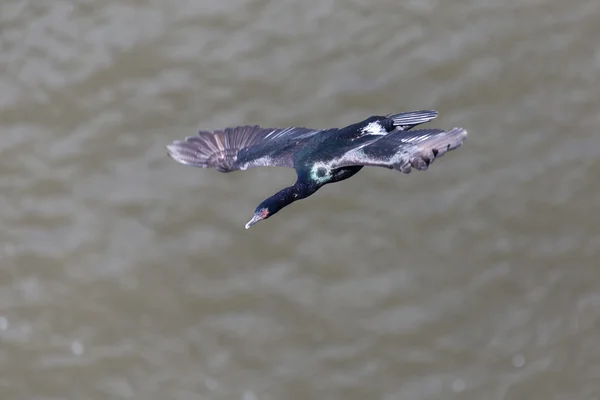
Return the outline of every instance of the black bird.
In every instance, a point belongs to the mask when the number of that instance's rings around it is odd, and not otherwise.
[[[336,128],[320,130],[301,127],[275,128],[263,128],[259,126],[242,126],[213,131],[199,131],[197,135],[176,141],[167,146],[169,156],[181,164],[205,168],[214,168],[221,172],[227,172],[265,166],[291,167],[296,170],[297,180],[293,185],[283,189],[265,200],[256,208],[254,216],[246,225],[246,229],[259,221],[270,217],[292,202],[308,197],[324,185],[348,179],[366,166],[378,166],[409,173],[412,169],[425,170],[435,159],[450,150],[458,148],[467,137],[467,131],[461,128],[454,128],[448,131],[437,129],[409,130],[417,125],[428,122],[437,117],[437,111],[423,110],[383,116],[372,116],[362,121],[340,129]]]

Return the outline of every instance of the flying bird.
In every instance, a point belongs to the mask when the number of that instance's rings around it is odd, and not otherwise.
[[[422,110],[382,116],[372,116],[362,121],[342,128],[316,129],[302,127],[266,128],[258,126],[241,126],[212,131],[199,131],[197,135],[178,140],[167,146],[169,156],[181,164],[204,168],[214,168],[222,173],[258,167],[273,166],[294,168],[298,177],[294,184],[279,191],[259,204],[251,220],[245,225],[247,229],[259,221],[269,218],[285,207],[296,201],[310,196],[323,186],[350,178],[366,166],[384,167],[410,174],[411,169],[426,170],[433,161],[448,151],[458,148],[468,136],[464,128],[454,128],[450,130],[434,129],[411,130],[416,126],[431,121],[439,114],[432,110]]]

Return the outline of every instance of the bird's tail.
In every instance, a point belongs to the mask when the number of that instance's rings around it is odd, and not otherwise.
[[[389,114],[385,116],[393,121],[394,126],[398,127],[404,130],[410,129],[416,126],[430,121],[434,119],[438,116],[438,112],[433,110],[420,110],[418,111],[414,111],[396,114]]]

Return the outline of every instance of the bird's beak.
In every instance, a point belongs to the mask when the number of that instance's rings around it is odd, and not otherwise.
[[[245,226],[246,229],[249,229],[251,226],[265,218],[263,216],[259,214],[255,214],[252,218]]]

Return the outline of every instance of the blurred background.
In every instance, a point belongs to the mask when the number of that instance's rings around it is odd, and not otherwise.
[[[7,1],[0,3],[0,399],[177,399],[600,399],[600,191],[598,181],[600,173],[600,1],[468,0],[314,0],[292,1],[245,0]],[[293,169],[268,168],[228,174],[185,167],[167,158],[164,145],[198,130],[238,125],[340,127],[373,115],[426,108],[438,109],[441,116],[427,127],[466,127],[470,135],[464,146],[436,161],[429,170],[408,175],[377,168],[366,169],[345,183],[329,186],[247,231],[243,227],[260,201],[296,179]]]

